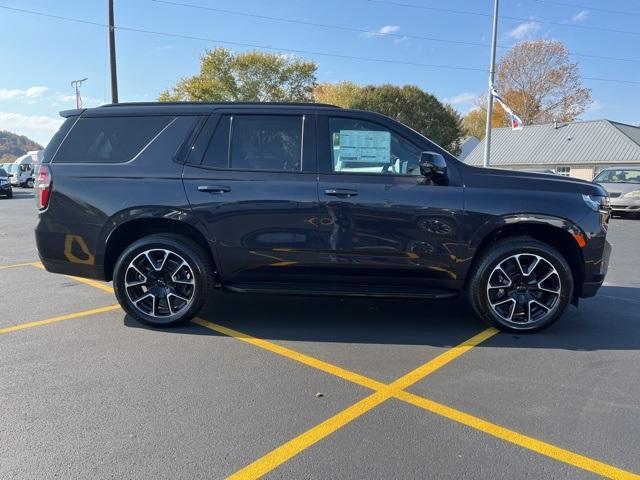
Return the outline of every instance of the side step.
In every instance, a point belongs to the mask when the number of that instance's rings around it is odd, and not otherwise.
[[[368,297],[391,298],[409,298],[438,299],[453,298],[458,296],[458,292],[447,290],[429,290],[413,286],[358,285],[331,285],[309,284],[269,283],[245,283],[241,284],[230,284],[222,285],[223,289],[238,293],[249,293],[295,295],[334,296]]]

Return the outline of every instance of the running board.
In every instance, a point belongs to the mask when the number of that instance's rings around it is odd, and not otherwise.
[[[370,297],[389,298],[407,298],[438,299],[453,298],[458,296],[458,292],[446,290],[428,290],[411,286],[350,285],[332,285],[269,283],[245,283],[243,284],[230,284],[222,285],[223,289],[237,293],[249,293],[295,295],[330,296]]]

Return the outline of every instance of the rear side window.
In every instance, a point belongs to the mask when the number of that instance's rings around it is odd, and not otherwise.
[[[42,163],[50,163],[56,151],[67,134],[77,119],[77,116],[72,116],[65,119],[65,120],[59,129],[54,135],[49,142],[46,147],[43,156]]]
[[[302,116],[262,115],[239,115],[237,116],[223,116],[220,121],[212,138],[204,158],[204,164],[211,167],[247,170],[287,171],[301,171],[302,163],[302,138],[303,120]]]
[[[80,118],[75,125],[59,149],[55,157],[56,163],[124,163],[135,157],[170,121],[174,117],[162,116],[143,116],[139,117],[110,117]]]

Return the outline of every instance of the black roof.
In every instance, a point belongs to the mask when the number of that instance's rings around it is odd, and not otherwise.
[[[244,109],[298,109],[302,108],[315,109],[340,109],[333,105],[318,103],[272,102],[127,102],[129,103],[107,104],[94,108],[79,110],[67,110],[59,113],[64,117],[81,114],[88,117],[100,116],[127,115],[143,114],[148,115],[197,114],[208,114],[217,109],[228,107]]]

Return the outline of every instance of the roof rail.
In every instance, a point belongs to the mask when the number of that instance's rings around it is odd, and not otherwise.
[[[126,102],[114,104],[105,104],[96,108],[109,108],[123,106],[172,106],[195,105],[208,105],[212,106],[219,105],[223,106],[232,105],[262,105],[285,106],[307,106],[333,108],[342,108],[335,105],[325,103],[303,102],[236,102],[232,101],[214,102],[183,101],[175,102]]]

